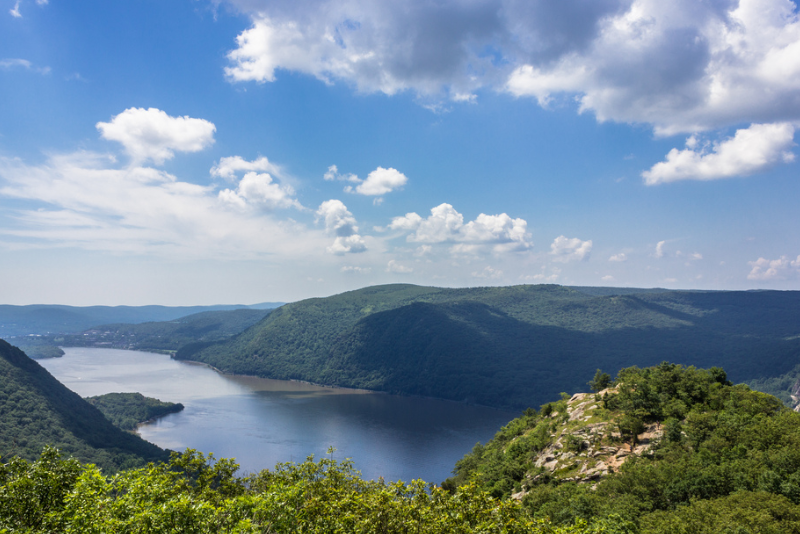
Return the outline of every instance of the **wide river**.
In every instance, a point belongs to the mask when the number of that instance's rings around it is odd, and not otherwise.
[[[145,439],[162,447],[177,450],[192,448],[224,458],[236,458],[244,474],[274,467],[278,462],[300,462],[310,455],[320,458],[331,447],[335,448],[333,459],[351,458],[365,478],[408,481],[419,478],[438,484],[450,475],[455,463],[479,441],[486,442],[503,425],[518,414],[453,402],[316,386],[295,382],[226,375],[201,365],[176,361],[164,355],[144,352],[95,348],[64,348],[65,356],[37,361],[67,387],[84,397],[113,392],[137,392],[166,401],[184,403],[185,410],[140,427],[139,434]]]

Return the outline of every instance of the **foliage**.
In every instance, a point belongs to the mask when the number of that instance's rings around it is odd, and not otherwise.
[[[136,436],[118,429],[105,418],[102,413],[60,383],[35,361],[29,358],[20,350],[0,340],[0,457],[6,458],[17,456],[30,460],[36,457],[45,445],[53,445],[83,461],[92,462],[111,470],[140,465],[149,460],[163,459],[167,456],[166,452]]]
[[[21,336],[80,332],[100,324],[123,323],[132,324],[159,321],[172,321],[179,318],[208,311],[220,311],[240,309],[271,309],[279,307],[283,303],[273,302],[250,306],[230,305],[169,307],[156,305],[140,306],[95,306],[81,307],[61,305],[32,305],[20,306],[0,304],[0,338],[9,339],[10,337]],[[17,337],[11,342],[15,344],[21,339]]]
[[[34,359],[55,358],[60,357],[64,355],[64,351],[54,343],[51,339],[39,337],[25,337],[16,342],[16,346],[25,352],[29,357]]]
[[[497,501],[471,484],[451,493],[418,480],[411,483],[362,480],[349,461],[339,462],[329,459],[314,461],[312,457],[300,464],[280,464],[275,469],[242,479],[235,477],[237,466],[232,460],[218,460],[192,450],[173,455],[169,462],[121,472],[108,478],[96,467],[62,459],[54,449],[45,449],[40,459],[30,463],[18,458],[0,468],[0,531],[87,533],[206,533],[229,532],[243,533],[280,532],[330,533],[432,533],[631,534],[633,525],[617,517],[556,527],[546,520],[531,518],[519,504],[513,501]]]
[[[204,362],[226,372],[433,397],[515,409],[539,405],[565,391],[579,391],[598,366],[616,369],[632,365],[649,366],[685,353],[682,363],[709,367],[723,361],[730,375],[738,380],[781,374],[797,363],[800,344],[795,318],[800,314],[800,292],[683,292],[669,291],[610,294],[550,285],[449,289],[398,284],[372,287],[324,298],[310,299],[282,306],[254,326],[224,342],[194,345],[176,356]]]
[[[236,309],[238,310],[207,311],[168,321],[156,322],[148,322],[140,324],[109,324],[97,326],[78,334],[61,334],[36,337],[43,343],[58,344],[69,347],[82,346],[97,346],[128,349],[159,351],[173,353],[185,345],[199,343],[207,344],[229,338],[262,320],[272,310],[256,309]]]
[[[779,376],[769,377],[750,380],[746,382],[750,387],[756,390],[773,395],[783,401],[785,405],[793,408],[800,404],[800,400],[792,399],[792,395],[798,396],[796,389],[800,383],[800,363],[791,370]]]
[[[547,517],[559,524],[569,525],[580,519],[589,520],[616,515],[634,523],[641,533],[772,532],[799,532],[800,502],[800,415],[784,408],[778,399],[740,385],[731,385],[722,369],[705,370],[665,363],[644,370],[634,367],[621,370],[616,379],[617,389],[606,396],[607,411],[591,416],[626,422],[620,426],[656,424],[663,428],[662,440],[647,454],[628,460],[619,472],[611,474],[591,485],[566,482],[555,473],[549,474],[531,464],[536,454],[550,444],[554,425],[569,428],[570,421],[552,419],[557,410],[528,413],[506,425],[488,444],[478,445],[456,465],[455,476],[444,485],[451,490],[469,482],[499,498],[524,489],[523,503],[535,517]],[[628,429],[628,440],[642,429]],[[515,466],[528,465],[520,472]]]
[[[135,430],[139,424],[183,410],[184,406],[180,403],[164,402],[154,398],[146,397],[139,393],[109,393],[103,395],[85,398],[85,400],[100,410],[106,418],[116,426],[124,430],[131,431]]]

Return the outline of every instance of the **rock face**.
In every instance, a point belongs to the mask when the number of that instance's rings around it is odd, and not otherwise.
[[[616,419],[606,410],[602,409],[604,396],[616,392],[612,389],[606,389],[597,394],[577,393],[566,402],[566,413],[555,412],[549,416],[555,423],[550,445],[537,454],[533,462],[539,474],[526,477],[522,490],[511,497],[521,500],[527,493],[526,488],[546,476],[565,482],[591,483],[608,474],[617,471],[628,459],[648,453],[654,442],[663,435],[660,423],[645,425],[644,430],[633,439],[623,443]]]
[[[794,404],[793,410],[796,412],[800,412],[800,379],[798,379],[792,387],[790,393],[790,395]]]

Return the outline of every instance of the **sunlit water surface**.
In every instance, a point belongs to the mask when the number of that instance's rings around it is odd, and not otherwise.
[[[173,450],[189,448],[214,453],[216,457],[235,457],[244,472],[254,472],[281,462],[301,461],[310,455],[320,458],[331,447],[336,448],[334,459],[352,458],[365,478],[408,481],[418,478],[437,483],[450,476],[455,463],[479,441],[484,442],[516,414],[441,400],[397,396],[337,388],[320,387],[297,382],[224,375],[202,365],[175,361],[162,354],[99,348],[66,348],[64,357],[38,361],[65,386],[85,397],[112,392],[137,392],[166,401],[184,403],[185,410],[141,427],[139,433],[144,439]]]

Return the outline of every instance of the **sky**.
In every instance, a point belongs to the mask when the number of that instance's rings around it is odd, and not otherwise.
[[[800,14],[791,0],[403,0],[134,0],[126,1],[0,0],[0,304],[194,305],[296,301],[389,282],[451,287],[553,283],[567,285],[700,289],[800,289],[800,183],[796,129],[800,129]]]

